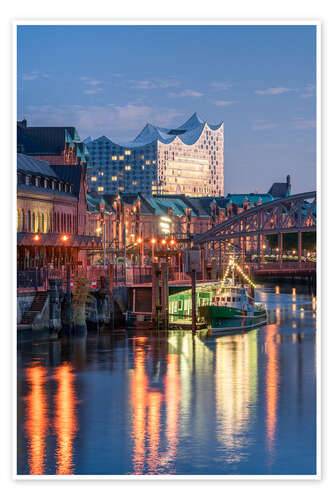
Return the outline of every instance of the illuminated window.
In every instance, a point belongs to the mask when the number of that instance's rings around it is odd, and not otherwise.
[[[114,161],[118,160],[117,159],[117,156],[113,156],[110,158]]]
[[[131,150],[125,150],[125,155],[130,155],[131,154]]]
[[[112,176],[111,179],[113,181],[117,181],[117,176]]]
[[[99,172],[99,175],[104,176],[104,172]]]
[[[142,170],[146,169],[145,168],[144,164],[143,166],[142,164]]]
[[[104,187],[100,186],[98,187],[98,191],[104,191]]]
[[[126,165],[125,168],[126,171],[130,171],[131,170],[131,166],[130,165]]]
[[[142,155],[141,154],[140,159],[144,159],[144,155]]]
[[[135,185],[137,184],[137,181],[132,181],[132,184]]]
[[[153,160],[152,163],[155,164],[156,164],[156,160]]]
[[[122,156],[119,156],[119,160],[124,160],[124,156],[120,155]]]
[[[122,186],[120,186],[119,189],[119,191],[124,191],[124,187]]]
[[[150,160],[146,160],[145,164],[146,162],[146,165],[150,165]]]

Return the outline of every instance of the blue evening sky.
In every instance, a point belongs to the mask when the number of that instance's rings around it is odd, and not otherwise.
[[[115,140],[133,139],[147,122],[163,126],[176,126],[181,124],[195,111],[204,119],[213,124],[223,120],[225,124],[225,192],[266,192],[273,181],[283,182],[287,174],[291,175],[293,193],[315,189],[316,167],[316,28],[312,26],[20,26],[18,30],[18,118],[22,119],[22,101],[24,115],[30,126],[75,126],[81,137],[106,135]]]

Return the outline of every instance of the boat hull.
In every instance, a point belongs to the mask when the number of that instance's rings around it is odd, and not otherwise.
[[[248,330],[267,324],[267,316],[266,311],[255,311],[250,314],[246,314],[239,309],[217,306],[204,306],[199,308],[199,316],[204,318],[210,333],[218,333]]]

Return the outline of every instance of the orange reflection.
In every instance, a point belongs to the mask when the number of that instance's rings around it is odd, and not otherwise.
[[[278,286],[275,287],[275,292],[276,294],[280,294],[280,287]]]
[[[270,458],[272,461],[275,437],[277,418],[277,409],[278,387],[278,371],[277,348],[274,338],[277,332],[277,325],[271,324],[267,326],[266,343],[267,362],[266,379],[266,418],[267,440],[268,450],[271,456]]]
[[[152,473],[156,472],[156,470],[159,464],[159,455],[160,433],[160,408],[162,396],[159,392],[150,392],[148,398],[148,425],[149,447],[149,455],[148,464],[149,472]]]
[[[46,380],[46,369],[41,366],[33,366],[26,369],[27,378],[31,389],[27,399],[27,415],[26,426],[28,437],[28,446],[30,475],[40,475],[44,473],[45,463],[45,441],[48,427],[47,406],[47,399],[44,387]]]
[[[58,383],[58,390],[55,399],[56,412],[55,423],[55,428],[57,439],[56,459],[57,463],[56,474],[63,475],[73,474],[73,442],[77,428],[75,410],[76,400],[74,384],[75,375],[72,373],[72,369],[69,364],[65,364],[56,368],[55,378]]]
[[[166,430],[166,435],[168,442],[168,449],[167,458],[169,462],[175,459],[176,455],[178,440],[178,427],[180,396],[180,386],[178,366],[178,354],[168,354],[167,359],[168,363],[167,367],[167,371],[165,379],[165,386],[166,408],[167,413]]]
[[[145,425],[146,411],[147,387],[148,383],[145,371],[145,353],[143,348],[146,338],[138,338],[136,341],[134,365],[134,372],[131,384],[131,401],[133,408],[133,427],[134,449],[133,453],[134,471],[135,474],[141,474],[144,468],[145,460]]]
[[[241,454],[234,452],[236,447],[239,451],[246,443],[245,438],[243,436],[250,423],[250,408],[257,398],[257,342],[256,333],[244,335],[235,335],[231,337],[221,337],[216,340],[216,371],[215,375],[216,389],[216,406],[217,438],[228,450],[233,450],[232,454],[224,456],[224,460],[233,462],[241,460]]]

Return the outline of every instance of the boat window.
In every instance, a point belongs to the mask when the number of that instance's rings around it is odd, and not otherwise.
[[[178,310],[182,310],[182,302],[180,299],[178,302]]]

